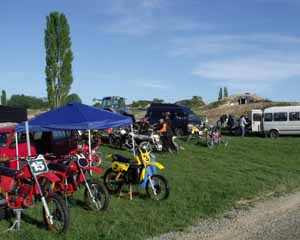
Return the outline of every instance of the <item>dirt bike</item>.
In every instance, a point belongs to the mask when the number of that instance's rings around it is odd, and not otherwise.
[[[224,144],[224,146],[227,146],[228,144],[228,142],[221,133],[216,127],[213,127],[209,129],[207,133],[207,145],[209,148],[213,148],[216,145]]]
[[[101,141],[100,141],[94,146],[93,146],[91,154],[91,158],[90,160],[89,148],[87,144],[85,143],[78,144],[78,147],[75,149],[71,150],[69,154],[71,155],[78,154],[84,154],[84,155],[88,161],[91,161],[91,164],[89,165],[96,166],[100,166],[103,157],[102,153],[98,150],[101,143]]]
[[[48,161],[48,167],[52,172],[58,176],[60,181],[56,182],[54,186],[50,186],[46,184],[44,186],[48,191],[64,195],[67,203],[67,197],[72,195],[79,190],[79,189],[83,184],[85,188],[84,193],[84,201],[88,209],[97,211],[104,210],[108,209],[109,200],[109,196],[108,192],[106,188],[101,182],[97,182],[93,180],[88,180],[86,176],[92,172],[102,175],[103,171],[100,167],[90,166],[89,161],[85,158],[84,154],[80,153],[82,154],[68,155],[61,159]]]
[[[109,137],[109,142],[112,146],[116,148],[120,148],[120,149],[124,146],[129,149],[132,149],[133,143],[132,134],[130,130],[125,128],[121,128],[119,129],[115,129],[110,132]],[[134,141],[135,146],[137,146],[137,143],[135,139]]]
[[[20,170],[17,170],[17,160],[12,160],[8,162],[9,166],[0,165],[0,180],[1,178],[0,186],[2,198],[0,200],[0,209],[2,217],[5,217],[5,212],[8,210],[13,210],[16,215],[16,219],[12,227],[7,231],[19,230],[21,223],[21,213],[23,209],[35,205],[36,200],[40,199],[43,207],[43,215],[44,221],[49,230],[59,233],[66,232],[69,226],[69,213],[65,203],[61,197],[55,193],[45,194],[40,184],[44,179],[51,183],[59,182],[59,178],[53,173],[48,171],[48,167],[44,158],[41,154],[36,157],[31,157],[24,159],[20,162]]]
[[[138,155],[134,159],[130,159],[120,155],[115,154],[108,157],[112,160],[112,167],[105,172],[104,177],[104,183],[110,193],[121,193],[122,189],[124,185],[130,185],[135,184],[145,189],[148,197],[154,200],[163,200],[168,198],[169,194],[169,188],[167,180],[162,176],[157,174],[157,171],[164,169],[163,165],[155,161],[155,156],[145,149],[138,149]]]
[[[187,142],[190,142],[192,138],[196,138],[199,142],[200,139],[207,138],[207,136],[208,128],[204,127],[202,128],[199,126],[197,126],[193,125],[190,130],[189,135],[187,139]]]
[[[151,152],[153,149],[159,152],[161,152],[163,149],[163,144],[161,140],[160,135],[153,130],[148,130],[150,131],[150,135],[149,136],[145,135],[147,136],[143,139],[142,140],[139,145],[139,148],[143,148],[142,149],[146,147],[148,150],[149,148]]]

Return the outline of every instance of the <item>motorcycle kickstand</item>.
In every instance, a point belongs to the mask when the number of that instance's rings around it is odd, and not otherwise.
[[[21,217],[22,211],[25,209],[14,209],[13,211],[16,215],[16,216],[15,220],[13,224],[10,228],[3,232],[6,232],[19,231],[21,226]]]

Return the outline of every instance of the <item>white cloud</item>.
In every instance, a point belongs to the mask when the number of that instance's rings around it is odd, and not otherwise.
[[[145,88],[159,89],[161,90],[168,89],[171,87],[161,83],[156,83],[144,82],[146,83],[142,83],[141,86]]]
[[[209,35],[193,37],[178,37],[171,40],[171,48],[169,52],[169,56],[186,56],[190,57],[205,56],[211,56],[227,54],[232,54],[230,55],[239,54],[258,53],[270,51],[274,52],[283,50],[286,51],[293,50],[294,47],[300,45],[300,37],[276,34],[252,34],[248,35]]]
[[[176,44],[181,44],[181,48],[173,49],[172,56],[176,56],[195,57],[198,62],[197,66],[193,68],[192,74],[202,79],[206,79],[218,86],[227,86],[237,91],[253,91],[258,93],[270,88],[276,84],[282,82],[288,82],[291,78],[300,77],[300,38],[293,36],[274,34],[254,34],[245,36],[237,35],[230,35],[208,36],[201,38],[195,38],[186,40],[178,38]]]
[[[269,87],[281,81],[287,81],[294,77],[300,77],[300,54],[297,59],[293,58],[287,58],[286,56],[274,55],[255,55],[257,56],[231,58],[223,60],[218,60],[201,63],[194,69],[193,74],[202,78],[208,79],[218,85],[226,85],[237,90],[254,91],[258,92]]]
[[[115,0],[106,3],[106,11],[102,9],[99,13],[106,16],[106,22],[101,22],[101,29],[106,32],[124,34],[136,36],[144,36],[153,33],[182,32],[187,32],[198,30],[202,30],[206,31],[214,28],[214,25],[204,22],[200,23],[194,19],[184,18],[178,16],[174,17],[176,13],[172,11],[172,1],[168,0],[134,0],[130,1],[120,0]]]

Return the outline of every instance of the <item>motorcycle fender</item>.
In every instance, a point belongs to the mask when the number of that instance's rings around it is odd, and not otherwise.
[[[103,169],[99,168],[100,167],[91,166],[90,167],[86,167],[82,170],[86,171],[90,171],[94,172],[98,174],[103,174]]]
[[[60,181],[60,178],[55,174],[51,172],[46,172],[48,173],[43,173],[39,175],[38,174],[38,179],[43,177],[49,180],[49,181],[53,183],[54,181],[55,183]]]
[[[140,176],[141,181],[144,180],[146,171],[146,167],[145,169],[144,167],[141,173],[141,178]]]
[[[158,168],[159,170],[163,170],[165,167],[161,164],[157,162],[150,162],[148,163],[147,164],[147,165],[152,166],[154,166]]]

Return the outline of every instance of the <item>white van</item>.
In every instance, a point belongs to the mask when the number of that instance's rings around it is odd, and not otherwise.
[[[300,134],[300,106],[287,106],[285,107],[271,107],[264,110],[255,110],[257,109],[252,110],[251,115],[252,124],[251,129],[252,127],[252,132],[257,133],[263,133],[268,135],[274,139],[280,135],[295,135]]]

